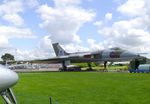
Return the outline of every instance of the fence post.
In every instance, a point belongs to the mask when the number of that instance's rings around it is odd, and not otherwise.
[[[50,104],[52,104],[52,98],[50,96]]]

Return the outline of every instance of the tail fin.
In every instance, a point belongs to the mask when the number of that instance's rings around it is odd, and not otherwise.
[[[55,52],[56,56],[63,56],[68,55],[70,54],[66,52],[59,44],[60,43],[53,43],[52,46],[53,44],[53,48]]]

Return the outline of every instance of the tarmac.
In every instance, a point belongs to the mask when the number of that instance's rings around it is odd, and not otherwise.
[[[60,68],[43,68],[39,69],[14,69],[15,72],[60,72],[59,69]],[[94,71],[90,70],[91,71],[85,70],[81,70],[83,71],[74,71],[77,72],[105,72],[114,73],[112,72],[117,73],[117,72],[120,73],[127,73],[130,71],[126,70],[92,70]],[[72,71],[66,71],[69,72],[74,72]]]
[[[44,68],[40,69],[14,69],[15,72],[58,72],[59,70],[59,68]]]

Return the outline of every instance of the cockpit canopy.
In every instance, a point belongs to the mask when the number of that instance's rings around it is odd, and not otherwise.
[[[114,48],[110,48],[110,50],[121,51],[122,51],[124,50],[119,47],[112,47]]]

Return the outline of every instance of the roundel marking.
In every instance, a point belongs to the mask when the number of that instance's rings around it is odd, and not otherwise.
[[[110,52],[110,56],[109,54],[110,58],[120,58],[120,54],[122,53],[119,52]]]

